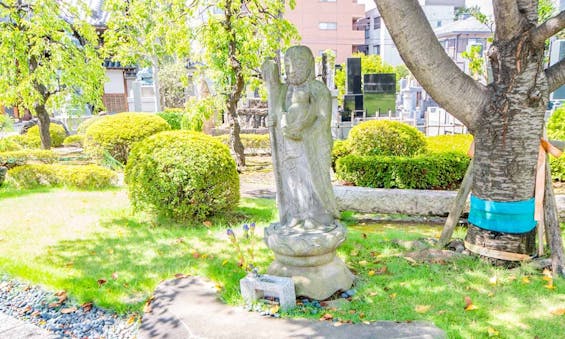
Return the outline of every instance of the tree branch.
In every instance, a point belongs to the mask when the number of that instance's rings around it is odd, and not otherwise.
[[[557,63],[547,68],[545,72],[548,82],[549,92],[553,92],[554,91],[561,86],[565,84],[565,59],[562,59]]]
[[[561,11],[559,14],[549,19],[535,28],[530,32],[530,38],[534,46],[543,46],[546,40],[560,31],[565,28],[565,11]]]
[[[475,126],[481,112],[488,102],[487,88],[474,80],[460,69],[446,53],[439,43],[424,14],[417,0],[375,0],[379,10],[404,62],[422,86],[432,97],[437,103],[471,129]]]
[[[495,39],[498,40],[506,41],[510,40],[521,32],[521,16],[519,10],[518,5],[516,0],[493,0],[493,8],[495,19]]]

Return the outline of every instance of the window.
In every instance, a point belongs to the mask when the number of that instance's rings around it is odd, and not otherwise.
[[[442,21],[440,20],[438,20],[436,26],[437,27],[441,27],[442,25]]]
[[[336,30],[337,28],[337,23],[335,22],[320,22],[319,25],[319,29],[324,30]]]
[[[336,0],[320,0],[320,2],[336,2]]]
[[[379,54],[381,54],[380,51],[380,45],[374,45],[373,48],[373,54],[381,55]]]
[[[380,17],[375,17],[374,20],[373,25],[373,29],[376,30],[381,28],[381,22]]]

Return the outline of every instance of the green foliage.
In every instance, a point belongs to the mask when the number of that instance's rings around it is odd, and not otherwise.
[[[49,129],[49,133],[51,137],[51,143],[53,147],[58,147],[62,145],[64,140],[67,136],[65,129],[60,124],[50,123]],[[39,131],[39,126],[35,125],[28,130],[26,134],[29,140],[29,144],[41,146],[41,143]]]
[[[460,183],[463,178],[470,161],[469,157],[456,152],[451,153],[447,152],[439,154],[425,154],[414,157],[368,156],[348,155],[337,160],[336,167],[336,175],[341,180],[352,183],[358,186],[380,188],[423,189],[455,189]]]
[[[426,142],[423,134],[415,128],[404,123],[386,120],[372,120],[364,122],[353,127],[350,132],[348,138],[351,151],[353,154],[367,156],[371,155],[392,156],[411,156],[421,152],[425,149]]]
[[[268,134],[241,134],[240,137],[245,149],[251,149],[255,150],[262,149],[270,149],[270,140]],[[230,135],[225,134],[214,137],[216,138],[226,145],[228,145]]]
[[[179,111],[165,110],[167,111],[157,113],[157,115],[164,119],[169,125],[172,130],[180,130],[181,128],[181,123],[183,119],[184,114],[183,111]]]
[[[134,143],[142,140],[147,137],[156,133],[170,129],[169,124],[162,118],[153,114],[129,112],[106,116],[94,122],[86,131],[84,142],[84,148],[86,153],[95,157],[101,158],[105,150],[114,158],[123,164],[127,163],[129,152]]]
[[[338,159],[350,154],[351,152],[350,146],[348,140],[335,140],[333,144],[332,153],[331,152],[332,160],[332,168],[335,172],[336,169],[335,167]]]
[[[115,172],[96,165],[83,165],[79,166],[50,164],[30,164],[19,166],[8,171],[9,182],[19,188],[28,189],[43,186],[63,186],[80,189],[86,189],[90,190],[108,188],[114,186],[117,176]]]
[[[75,134],[76,135],[71,135],[65,138],[63,142],[63,145],[66,146],[73,146],[82,147],[83,143],[84,137],[83,135]]]
[[[452,152],[459,152],[466,155],[474,138],[469,134],[454,134],[452,135],[446,135],[432,136],[426,137],[427,151],[435,153]]]
[[[91,117],[81,122],[77,128],[77,129],[76,133],[79,135],[85,135],[88,128],[89,127],[95,122],[98,120],[103,118],[105,116],[91,116]]]
[[[227,147],[214,138],[201,133],[184,131],[171,131],[156,134],[135,145],[126,168],[126,181],[133,206],[137,209],[150,209],[160,214],[179,221],[196,220],[204,220],[212,215],[221,214],[232,211],[237,205],[239,200],[239,179],[235,164]]]
[[[6,152],[22,150],[23,148],[24,147],[12,139],[10,138],[3,138],[1,139],[0,140],[0,152]]]
[[[42,150],[38,149],[36,150],[20,150],[16,151],[0,152],[0,166],[11,168],[23,165],[27,163],[51,163],[57,161],[57,154],[50,150]]]
[[[565,107],[560,107],[554,111],[548,122],[547,127],[547,133],[549,138],[552,139],[562,140],[565,141]]]
[[[11,118],[5,114],[4,114],[0,112],[0,132],[12,130],[13,125],[12,122]]]
[[[192,131],[202,131],[205,122],[216,114],[223,112],[224,103],[219,98],[214,96],[210,96],[199,100],[199,99],[192,97],[187,101],[186,108],[186,114],[183,115],[181,123],[181,129]]]
[[[482,45],[471,45],[470,49],[465,51],[460,54],[465,59],[469,60],[469,69],[473,78],[477,79],[483,75],[485,71],[484,66],[485,60],[481,54]]]
[[[31,138],[26,134],[22,135],[11,135],[3,139],[4,140],[12,142],[17,144],[26,149],[36,149],[42,147],[40,142],[41,141],[36,138]]]
[[[188,75],[188,71],[186,67],[186,60],[183,59],[182,61],[176,60],[164,63],[159,70],[160,90],[162,97],[164,107],[168,108],[164,110],[169,112],[169,108],[179,108],[184,107],[187,100],[186,89],[192,79],[189,79]]]
[[[565,156],[561,156],[560,158],[556,158],[552,156],[550,156],[551,175],[554,180],[559,180],[557,181],[565,182]]]
[[[102,96],[105,73],[98,51],[99,42],[95,27],[85,20],[84,8],[78,8],[84,5],[84,1],[67,1],[35,0],[33,1],[3,1],[0,7],[0,18],[10,18],[0,21],[0,93],[0,101],[5,105],[26,108],[35,113],[35,107],[44,105],[51,108],[59,108],[66,104],[80,105],[91,104],[97,107],[102,107]]]

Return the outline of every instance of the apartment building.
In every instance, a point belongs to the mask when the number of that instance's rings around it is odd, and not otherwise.
[[[319,55],[327,49],[333,50],[336,54],[336,63],[342,63],[356,51],[367,52],[364,37],[365,26],[362,24],[365,17],[365,9],[364,5],[355,0],[298,0],[293,10],[287,9],[285,14],[285,18],[295,25],[302,38],[301,44],[309,47],[315,55]]]
[[[368,54],[376,54],[381,55],[382,60],[387,63],[395,66],[403,63],[403,62],[377,8],[374,8],[366,12],[365,40],[366,48]],[[465,0],[419,0],[420,4],[433,29],[448,25],[454,21],[457,9],[461,8],[465,6]]]

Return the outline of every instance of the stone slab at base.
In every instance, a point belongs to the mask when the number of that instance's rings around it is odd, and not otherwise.
[[[269,275],[265,275],[257,276],[249,275],[240,280],[240,286],[242,297],[246,302],[251,303],[261,298],[265,295],[273,296],[279,298],[280,308],[283,310],[290,310],[296,306],[296,298],[294,284],[292,278]]]
[[[276,260],[269,267],[268,272],[273,275],[291,277],[294,282],[296,295],[301,296],[306,296],[318,300],[323,300],[331,296],[336,292],[340,290],[344,291],[350,289],[353,283],[354,276],[339,257],[335,256],[333,260],[325,264],[317,266],[296,266],[286,265]]]

